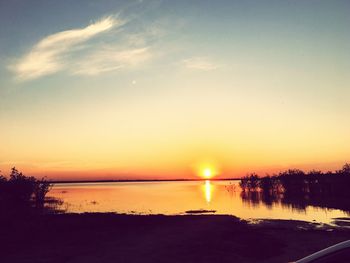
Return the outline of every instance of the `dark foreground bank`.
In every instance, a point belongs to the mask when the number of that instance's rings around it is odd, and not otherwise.
[[[286,262],[298,259],[315,251],[344,240],[350,239],[350,231],[345,229],[325,228],[320,228],[315,225],[296,221],[265,221],[252,225],[231,216],[163,216],[159,215],[151,216],[104,214],[63,214],[61,215],[49,215],[11,220],[1,223],[0,234],[1,262],[61,262],[129,262],[234,262]]]

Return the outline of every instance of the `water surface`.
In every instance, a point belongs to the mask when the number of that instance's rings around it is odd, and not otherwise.
[[[326,223],[332,222],[332,218],[341,217],[347,217],[348,213],[338,209],[323,208],[310,205],[302,208],[284,204],[281,202],[275,202],[271,204],[267,204],[258,200],[249,200],[242,198],[242,194],[237,181],[169,181],[165,182],[119,182],[97,183],[73,183],[55,184],[49,195],[63,200],[63,207],[68,212],[110,212],[125,213],[148,214],[162,214],[171,215],[184,214],[188,211],[198,211],[202,210],[211,211],[215,211],[215,214],[227,214],[236,216],[245,219],[256,219],[260,218],[279,219],[289,219],[311,221]]]

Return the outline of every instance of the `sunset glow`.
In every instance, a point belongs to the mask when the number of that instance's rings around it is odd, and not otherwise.
[[[64,17],[50,15],[51,5],[45,2],[29,5],[22,1],[10,1],[0,8],[2,27],[7,29],[0,32],[2,55],[0,66],[1,83],[0,94],[0,137],[2,150],[0,154],[0,170],[5,174],[14,166],[30,175],[60,180],[81,179],[87,180],[118,179],[238,178],[253,170],[265,174],[290,168],[334,170],[348,160],[350,153],[350,109],[348,99],[350,95],[350,59],[348,49],[350,42],[348,4],[330,1],[317,5],[307,1],[255,1],[251,4],[244,1],[207,1],[201,5],[186,1],[149,1],[135,1],[135,3],[98,1],[90,4],[57,2],[54,12]],[[20,15],[14,10],[25,10]],[[18,17],[18,22],[13,23],[13,17]]]
[[[213,162],[215,161],[213,160],[209,161],[202,161],[197,163],[199,164],[195,165],[195,173],[201,178],[206,180],[211,179],[220,175],[219,168],[219,166],[217,162]]]

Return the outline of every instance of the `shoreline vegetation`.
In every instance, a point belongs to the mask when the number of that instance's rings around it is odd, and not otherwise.
[[[59,212],[58,206],[63,203],[62,201],[52,198],[45,197],[51,189],[53,185],[44,178],[40,179],[30,176],[26,176],[13,167],[8,177],[6,177],[0,174],[0,208],[1,218],[7,217],[10,218],[18,216],[47,213],[55,213]]]
[[[252,205],[257,205],[262,203],[268,206],[279,203],[283,205],[290,206],[295,209],[305,210],[308,205],[325,208],[340,209],[350,214],[350,192],[348,188],[350,184],[350,164],[345,164],[340,170],[325,172],[314,170],[307,172],[297,169],[292,169],[275,174],[261,177],[254,173],[249,174],[245,177],[241,179],[239,184],[242,190],[241,195],[242,200]]]

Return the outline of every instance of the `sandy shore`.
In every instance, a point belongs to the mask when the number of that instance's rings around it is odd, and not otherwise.
[[[150,216],[106,214],[64,214],[60,215],[50,215],[33,218],[13,220],[6,222],[1,222],[0,234],[1,256],[1,262],[82,262],[86,263],[93,262],[204,262],[286,262],[295,260],[325,247],[350,238],[350,230],[315,225],[298,221],[264,220],[257,224],[250,224],[231,216],[194,215],[178,216],[164,216],[160,215]]]

